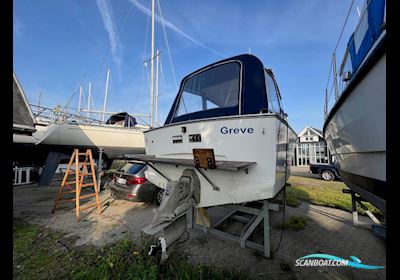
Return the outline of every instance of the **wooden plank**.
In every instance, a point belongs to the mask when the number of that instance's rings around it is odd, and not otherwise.
[[[188,159],[163,158],[158,158],[154,156],[150,155],[134,155],[129,159],[133,159],[145,162],[162,163],[178,165],[190,166],[195,167],[196,165],[194,160]],[[222,161],[218,160],[214,163],[216,163],[216,169],[234,171],[238,171],[250,168],[257,164],[256,162],[233,161]]]

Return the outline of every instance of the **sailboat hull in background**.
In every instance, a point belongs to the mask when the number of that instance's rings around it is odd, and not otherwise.
[[[146,129],[138,128],[132,128],[116,127],[92,125],[68,124],[59,124],[49,127],[42,141],[37,144],[52,146],[59,149],[80,148],[103,148],[108,158],[112,159],[120,157],[126,154],[132,153],[141,154],[145,152],[144,136],[143,133]]]

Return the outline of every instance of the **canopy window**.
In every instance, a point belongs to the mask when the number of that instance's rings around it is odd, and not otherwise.
[[[185,82],[181,92],[178,108],[174,117],[178,117],[196,112],[219,109],[223,110],[227,108],[236,108],[237,114],[238,112],[240,85],[240,73],[241,67],[238,62],[230,62],[215,66],[207,70],[203,71],[188,78]]]
[[[274,99],[276,103],[268,107],[267,86],[265,68],[260,60],[255,56],[247,54],[231,57],[204,67],[185,77],[180,85],[180,89],[177,95],[164,124],[168,124],[220,117],[259,114],[272,106],[276,107],[278,113],[281,108],[279,102],[280,95],[272,71],[268,70],[267,72],[272,80],[269,84],[275,86],[274,93],[270,98],[272,103]]]
[[[279,97],[274,80],[266,70],[265,73],[265,79],[267,91],[268,108],[270,113],[281,113],[281,108],[279,100]]]

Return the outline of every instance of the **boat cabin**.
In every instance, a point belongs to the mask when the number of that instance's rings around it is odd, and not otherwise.
[[[340,76],[343,82],[348,82],[351,80],[368,56],[368,54],[378,40],[378,39],[386,29],[386,0],[370,0],[365,2],[365,4],[362,10],[360,20],[355,30],[349,39],[342,63],[340,69]]]
[[[115,114],[113,115],[107,120],[106,125],[111,125],[123,127],[133,127],[137,124],[136,119],[125,112],[120,112],[122,113]]]
[[[281,97],[274,75],[271,70],[264,67],[262,63],[256,56],[245,54],[226,59],[212,64],[202,68],[184,78],[181,83],[179,91],[175,99],[164,125],[194,120],[222,117],[266,113],[276,113],[283,116]]]

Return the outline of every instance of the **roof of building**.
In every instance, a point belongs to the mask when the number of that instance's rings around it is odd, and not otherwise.
[[[323,131],[319,129],[313,127],[309,127],[311,128],[319,133],[321,136],[322,138],[323,132]]]
[[[321,130],[314,128],[310,126],[306,126],[298,135],[298,137],[300,137],[304,135],[308,129],[313,131],[316,134],[322,138],[323,138],[323,132]]]

